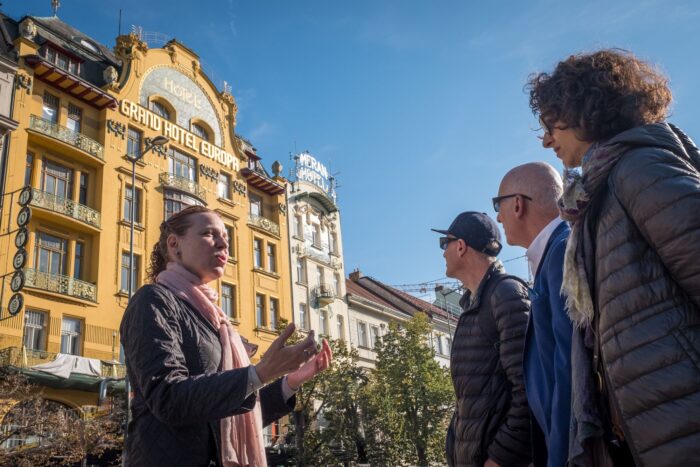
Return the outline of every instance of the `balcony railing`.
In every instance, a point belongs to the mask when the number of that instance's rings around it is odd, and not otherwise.
[[[56,359],[57,353],[29,349],[22,347],[8,347],[0,350],[0,367],[11,366],[17,368],[30,369],[36,365],[47,363]],[[126,373],[124,365],[110,362],[101,361],[101,373],[103,378],[124,378]]]
[[[335,300],[336,296],[335,290],[328,284],[321,284],[313,289],[313,293],[319,303],[323,305],[331,303]]]
[[[58,213],[63,214],[93,226],[99,228],[101,223],[101,215],[98,211],[66,198],[54,195],[37,189],[32,189],[33,195],[31,205],[53,211]]]
[[[264,217],[251,214],[249,216],[249,224],[253,225],[271,233],[275,235],[279,236],[280,232],[280,229],[278,224]]]
[[[67,276],[38,271],[32,268],[25,268],[25,286],[35,288],[81,299],[96,302],[97,300],[97,285]]]
[[[44,119],[35,115],[30,115],[30,129],[59,140],[77,148],[101,160],[104,160],[104,150],[102,145],[96,141],[78,132],[69,129],[65,127]]]
[[[203,201],[205,201],[206,189],[201,186],[194,181],[187,178],[178,176],[171,173],[165,172],[160,174],[159,179],[161,185],[189,193]]]

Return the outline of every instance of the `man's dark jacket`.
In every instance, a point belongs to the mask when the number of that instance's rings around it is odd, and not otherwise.
[[[161,285],[145,285],[133,296],[123,318],[120,329],[127,365],[127,371],[134,395],[132,406],[133,419],[129,425],[126,446],[128,466],[207,466],[213,461],[220,466],[220,438],[219,419],[251,410],[256,402],[256,396],[245,397],[248,378],[248,368],[219,372],[221,349],[217,331],[196,309]],[[264,425],[268,424],[290,411],[296,398],[284,402],[279,381],[259,391]]]
[[[600,203],[595,215],[586,219],[586,228],[595,234],[594,304],[598,316],[596,333],[601,352],[602,366],[612,409],[620,415],[624,435],[638,466],[658,466],[700,465],[700,173],[700,155],[689,140],[686,145],[666,123],[660,123],[631,129],[614,137],[608,144],[623,143],[631,148],[610,172],[604,192],[594,197],[593,202]]]
[[[561,293],[564,256],[570,229],[566,222],[561,222],[551,234],[547,242],[536,272],[533,286],[530,292],[531,310],[526,333],[523,363],[523,375],[529,406],[532,413],[533,453],[535,467],[545,466],[554,467],[561,467],[565,465],[568,457],[568,439],[571,408],[571,359],[572,323],[566,311],[565,298]]]
[[[526,286],[511,278],[502,278],[505,272],[501,264],[497,262],[490,267],[473,297],[466,293],[460,303],[463,309],[455,332],[451,357],[451,373],[457,400],[456,407],[447,435],[447,458],[449,466],[482,466],[489,457],[502,466],[527,466],[530,461],[529,413],[522,378],[522,365],[523,343],[530,305]],[[495,321],[499,338],[497,342],[492,341],[484,324],[487,320]]]

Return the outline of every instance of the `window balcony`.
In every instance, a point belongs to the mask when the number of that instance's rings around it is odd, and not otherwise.
[[[198,184],[194,181],[187,178],[178,176],[168,172],[164,172],[159,175],[160,184],[164,187],[170,188],[193,195],[197,198],[206,203],[205,194],[206,196],[206,189]]]
[[[96,141],[78,132],[73,131],[67,128],[44,119],[35,115],[30,115],[30,129],[63,142],[88,154],[104,162],[104,149],[102,145]]]
[[[54,274],[46,272],[42,272],[32,268],[25,268],[25,286],[72,297],[97,303],[97,285],[60,274]]]
[[[101,220],[101,216],[100,212],[69,199],[51,194],[37,189],[32,189],[32,196],[31,205],[71,217],[93,227],[100,228]]]
[[[328,284],[321,284],[313,289],[313,294],[317,300],[320,305],[323,306],[331,303],[335,300],[336,294],[333,288]]]
[[[261,216],[250,214],[249,217],[249,224],[271,233],[277,236],[281,235],[279,225],[271,220]]]
[[[22,347],[8,347],[0,350],[0,367],[12,367],[22,369],[30,369],[34,366],[50,362],[56,359],[57,353],[29,349]],[[102,378],[124,378],[126,373],[125,366],[117,363],[102,361],[100,366]]]

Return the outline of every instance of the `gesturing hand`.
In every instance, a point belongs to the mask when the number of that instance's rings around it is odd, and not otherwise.
[[[292,390],[296,390],[304,383],[316,375],[327,369],[332,361],[332,352],[327,341],[324,338],[322,345],[322,350],[309,361],[300,368],[291,373],[288,374],[287,381]]]
[[[255,367],[256,371],[261,381],[266,384],[292,371],[296,370],[310,358],[317,353],[313,330],[304,340],[297,344],[288,346],[285,343],[295,330],[294,324],[289,324],[282,332],[263,355],[260,362]]]

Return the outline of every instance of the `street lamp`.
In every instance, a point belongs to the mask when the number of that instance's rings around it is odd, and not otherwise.
[[[129,268],[128,291],[129,300],[132,297],[134,284],[134,229],[135,221],[136,189],[135,177],[136,169],[136,162],[140,160],[150,151],[157,147],[160,147],[168,143],[169,138],[162,136],[157,136],[148,143],[143,151],[132,155],[127,154],[127,159],[131,161],[132,165],[131,201],[130,212],[130,247],[129,251],[130,257]]]
[[[128,298],[131,299],[133,293],[134,283],[134,235],[136,195],[136,183],[135,179],[136,171],[136,162],[140,160],[150,151],[157,147],[161,147],[169,142],[169,138],[162,136],[156,136],[147,143],[143,151],[140,151],[135,154],[127,154],[126,158],[131,161],[132,165],[131,178],[131,195],[130,218],[130,238],[129,259]],[[124,448],[126,445],[128,424],[131,418],[131,403],[129,395],[130,391],[130,386],[127,372],[125,375],[125,385],[127,412],[126,413],[126,426],[124,430]],[[121,356],[126,369],[127,363],[125,359],[123,348],[120,343]],[[122,460],[122,465],[126,465],[126,455],[123,451]]]

